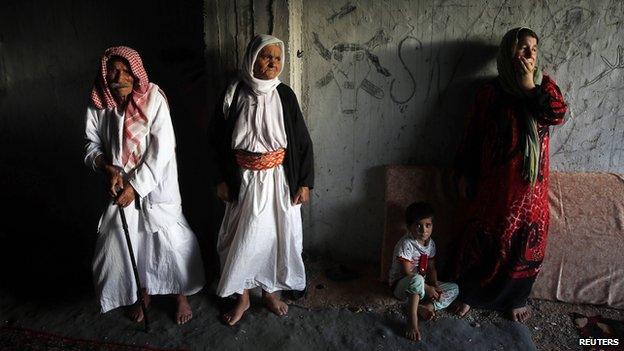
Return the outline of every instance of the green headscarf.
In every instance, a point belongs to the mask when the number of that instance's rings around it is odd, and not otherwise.
[[[525,27],[518,27],[507,32],[504,36],[501,42],[497,58],[498,79],[502,87],[507,93],[520,98],[526,97],[526,95],[520,87],[516,79],[517,74],[514,65],[515,53],[521,30],[527,29],[533,33],[533,31]],[[527,112],[522,120],[524,123],[524,132],[522,136],[524,140],[523,177],[534,186],[539,169],[540,155],[540,144],[537,126],[537,122],[534,116]],[[536,85],[541,84],[543,75],[541,69],[538,67],[536,59],[533,80]]]

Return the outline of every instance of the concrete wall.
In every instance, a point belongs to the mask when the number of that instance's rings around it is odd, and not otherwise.
[[[474,90],[483,80],[496,74],[494,58],[502,35],[510,28],[522,25],[533,28],[540,36],[540,60],[545,72],[555,78],[562,90],[570,107],[568,124],[552,129],[552,169],[571,171],[587,170],[624,172],[624,4],[620,1],[364,1],[304,1],[302,14],[304,63],[302,99],[315,146],[317,184],[307,216],[305,231],[305,246],[308,250],[331,253],[338,258],[378,259],[383,221],[383,166],[389,164],[419,164],[450,165],[459,142]]]
[[[552,167],[561,170],[599,170],[624,172],[623,77],[624,60],[623,5],[618,1],[506,1],[502,7],[498,2],[464,1],[401,1],[223,0],[171,2],[165,1],[48,1],[17,0],[0,2],[0,183],[4,208],[0,230],[0,272],[4,289],[16,289],[22,294],[40,295],[41,287],[58,286],[56,293],[63,295],[79,287],[91,292],[89,267],[97,222],[105,198],[98,179],[83,166],[83,116],[99,55],[108,46],[123,44],[135,47],[143,56],[150,78],[163,87],[169,98],[178,140],[178,156],[184,210],[205,248],[207,263],[214,263],[214,242],[222,208],[206,181],[205,136],[217,97],[233,74],[253,33],[272,33],[288,41],[288,63],[283,79],[298,92],[315,145],[317,182],[310,205],[304,207],[305,251],[330,254],[343,259],[378,259],[383,219],[383,165],[396,163],[449,165],[463,128],[465,114],[475,87],[494,72],[493,60],[500,37],[508,28],[525,23],[542,35],[541,52],[546,71],[560,83],[572,110],[567,125],[553,129]]]
[[[210,84],[208,91],[209,97],[214,92],[221,93],[229,81],[235,77],[240,66],[247,45],[254,35],[261,33],[275,35],[284,41],[289,51],[289,20],[288,5],[286,0],[248,0],[244,1],[204,1],[204,40],[206,56],[207,73]],[[289,73],[288,60],[280,77],[284,82],[289,82]]]

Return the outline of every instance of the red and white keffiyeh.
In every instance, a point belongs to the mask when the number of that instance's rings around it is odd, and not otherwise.
[[[130,99],[125,109],[123,128],[122,163],[123,167],[126,172],[134,168],[140,161],[142,154],[142,150],[141,141],[148,132],[148,119],[145,111],[148,100],[149,82],[147,74],[143,66],[142,61],[138,53],[134,49],[123,46],[109,48],[105,51],[100,63],[100,69],[96,77],[90,98],[94,106],[98,109],[109,109],[116,108],[117,104],[109,89],[107,79],[107,64],[111,57],[121,57],[128,61],[131,72],[134,78],[134,84]]]

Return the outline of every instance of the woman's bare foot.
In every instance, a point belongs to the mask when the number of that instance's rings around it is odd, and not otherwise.
[[[470,305],[467,304],[462,302],[456,301],[453,305],[451,312],[461,318],[465,317],[471,309]]]
[[[274,313],[279,316],[283,316],[287,314],[288,310],[288,305],[284,302],[274,293],[268,293],[263,290],[262,297],[268,309]]]
[[[133,321],[138,322],[142,322],[144,318],[143,310],[142,309],[140,305],[138,302],[128,307],[127,313],[129,318]],[[142,294],[146,309],[149,307],[151,299],[149,295],[146,293],[145,289],[143,289]]]
[[[187,297],[181,294],[177,294],[179,295],[175,295],[177,306],[175,317],[176,323],[179,325],[184,324],[188,322],[192,319],[192,310],[190,305],[188,302]]]
[[[405,335],[408,339],[415,341],[419,341],[421,340],[421,336],[420,332],[418,328],[417,321],[416,322],[410,321],[408,324]]]
[[[420,320],[430,321],[435,315],[435,310],[433,304],[429,303],[425,303],[427,304],[422,304],[418,306],[418,316]]]
[[[223,320],[227,325],[232,326],[236,324],[242,317],[245,312],[249,309],[250,305],[249,294],[247,290],[245,290],[242,295],[239,296],[236,306],[231,310],[222,316]]]
[[[514,308],[510,310],[510,316],[513,321],[518,321],[523,323],[527,321],[531,316],[531,312],[528,306],[524,306],[522,307]]]

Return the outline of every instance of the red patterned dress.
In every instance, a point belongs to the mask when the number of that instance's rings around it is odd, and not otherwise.
[[[524,306],[543,261],[549,224],[548,190],[549,170],[549,126],[562,124],[567,108],[559,88],[551,78],[545,76],[532,97],[521,99],[505,93],[496,79],[488,83],[477,91],[472,117],[457,159],[458,172],[467,180],[469,196],[465,208],[465,216],[458,241],[459,249],[455,270],[460,286],[459,300],[472,306],[491,309],[504,309]],[[540,148],[540,160],[538,178],[533,186],[523,178],[524,124],[521,119],[529,115],[537,119]]]

